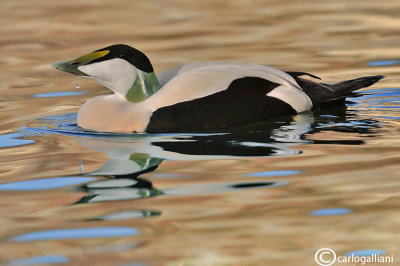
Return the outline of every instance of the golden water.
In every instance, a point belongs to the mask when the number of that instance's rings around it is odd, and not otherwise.
[[[22,265],[38,263],[73,265],[315,265],[314,254],[319,248],[330,247],[340,256],[350,252],[374,250],[394,255],[397,265],[400,260],[399,234],[400,217],[397,213],[400,206],[400,169],[399,164],[400,4],[398,0],[370,1],[238,1],[96,1],[2,0],[0,27],[0,163],[0,265]],[[326,83],[368,75],[382,74],[387,77],[366,91],[366,95],[350,99],[347,110],[304,114],[297,122],[276,124],[246,135],[210,136],[95,136],[75,127],[74,114],[87,99],[108,91],[91,81],[79,79],[80,88],[75,88],[75,77],[51,69],[51,63],[72,58],[114,43],[127,43],[149,55],[157,72],[182,64],[195,61],[233,61],[271,65],[286,70],[307,71],[323,78]],[[132,175],[117,179],[111,178],[130,163],[133,170],[141,166],[132,161],[140,157],[162,163],[157,168],[135,179]],[[120,156],[124,167],[103,167],[114,157]],[[169,154],[156,145],[160,142],[169,147]],[[104,173],[87,174],[102,168]],[[101,180],[115,180],[112,185]],[[31,180],[38,183],[17,183]]]

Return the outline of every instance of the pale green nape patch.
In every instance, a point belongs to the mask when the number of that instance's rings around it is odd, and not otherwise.
[[[134,102],[134,103],[142,101],[146,99],[155,93],[160,87],[159,81],[158,80],[154,72],[148,73],[137,69],[137,72],[136,79],[133,85],[126,95],[126,99],[130,102]]]

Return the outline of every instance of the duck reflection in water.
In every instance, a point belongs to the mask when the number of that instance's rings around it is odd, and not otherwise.
[[[80,188],[89,194],[75,203],[84,203],[104,201],[127,200],[150,197],[166,194],[173,194],[174,189],[161,191],[153,187],[152,183],[138,176],[146,173],[155,171],[164,160],[205,160],[294,155],[302,153],[291,146],[308,143],[361,145],[363,140],[308,140],[307,136],[323,131],[349,132],[360,133],[371,133],[376,126],[376,121],[366,120],[346,121],[346,118],[352,117],[351,113],[345,113],[345,108],[337,108],[333,110],[308,112],[298,115],[292,120],[269,122],[235,129],[229,133],[197,134],[187,135],[183,134],[147,135],[127,135],[107,137],[91,136],[93,137],[84,136],[79,138],[81,145],[96,151],[107,153],[111,160],[107,162],[98,170],[84,175],[102,176],[110,178],[102,181],[92,182]],[[254,187],[284,185],[279,182],[259,182],[255,183],[247,182],[227,185],[222,188],[211,188],[211,190],[248,189]],[[191,193],[189,188],[185,188],[187,194]]]

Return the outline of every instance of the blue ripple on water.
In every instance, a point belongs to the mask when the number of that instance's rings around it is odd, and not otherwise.
[[[361,256],[371,256],[375,254],[378,255],[382,255],[386,254],[386,252],[382,250],[381,250],[369,249],[371,250],[366,250],[352,251],[345,254],[344,256]]]
[[[118,237],[138,235],[139,231],[137,229],[128,227],[98,227],[94,228],[85,228],[65,229],[51,230],[34,232],[20,235],[9,239],[14,242],[25,242],[47,240],[57,240],[72,239],[93,238]]]
[[[247,174],[244,176],[253,177],[270,177],[283,176],[296,175],[302,173],[302,171],[292,170],[282,170],[278,171],[270,171],[258,172]]]
[[[379,118],[392,119],[396,120],[400,120],[400,117],[385,116],[378,116]]]
[[[386,60],[379,60],[367,62],[367,65],[370,66],[389,66],[396,65],[400,64],[400,60],[394,59],[390,59]]]
[[[34,94],[34,97],[41,98],[59,97],[71,96],[82,95],[88,93],[85,91],[63,91],[61,92],[54,92],[42,93]]]
[[[345,208],[327,208],[325,209],[321,209],[310,212],[310,215],[315,216],[327,216],[342,215],[351,213],[353,212],[349,209]]]
[[[69,260],[66,256],[60,255],[48,255],[46,256],[39,256],[21,259],[16,259],[11,261],[6,265],[15,266],[23,265],[42,264],[48,264],[65,263],[69,262]]]
[[[9,183],[0,184],[0,190],[7,191],[26,191],[43,190],[52,189],[88,182],[95,180],[97,178],[89,177],[56,177],[54,178],[47,178],[30,180],[13,182]]]
[[[21,134],[17,133],[13,133],[9,134],[6,134],[0,135],[0,148],[11,147],[20,146],[30,144],[36,142],[33,140],[19,139],[20,136],[21,138]]]

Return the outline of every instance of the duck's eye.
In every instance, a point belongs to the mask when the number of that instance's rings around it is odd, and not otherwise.
[[[78,65],[80,63],[78,62],[72,62],[71,65]]]

